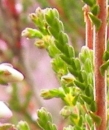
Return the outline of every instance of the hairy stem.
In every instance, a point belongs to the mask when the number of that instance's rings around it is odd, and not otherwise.
[[[89,18],[88,14],[89,10],[89,6],[87,5],[86,4],[83,8],[84,14],[84,19],[86,26],[86,46],[90,48],[91,49],[93,49],[93,29],[92,24]]]
[[[97,110],[96,114],[101,117],[102,121],[100,125],[101,126],[96,126],[96,130],[106,130],[106,119],[107,121],[106,112],[107,107],[106,94],[106,76],[102,76],[100,72],[100,67],[103,63],[103,54],[105,50],[106,46],[106,42],[107,30],[107,26],[106,28],[107,24],[106,22],[107,16],[107,0],[97,0],[97,2],[100,8],[100,12],[98,16],[99,20],[100,18],[102,22],[100,29],[97,31],[95,31],[95,37],[94,54],[94,60],[95,74],[94,79],[95,77],[95,99],[97,103]]]

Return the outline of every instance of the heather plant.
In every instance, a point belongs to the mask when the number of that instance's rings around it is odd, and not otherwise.
[[[32,21],[33,21],[37,28],[38,29],[27,28],[22,32],[22,36],[26,36],[28,38],[36,38],[35,45],[40,48],[46,49],[48,53],[51,58],[51,61],[52,67],[56,74],[60,83],[61,87],[48,90],[49,89],[45,89],[41,91],[41,96],[45,99],[57,98],[61,98],[65,105],[60,112],[60,114],[64,117],[69,119],[70,121],[70,126],[63,128],[66,129],[85,129],[87,128],[94,129],[94,125],[92,124],[96,123],[96,125],[100,125],[101,121],[101,120],[99,116],[95,114],[96,108],[96,103],[94,99],[93,72],[94,67],[93,66],[93,50],[89,49],[87,46],[83,46],[78,56],[75,55],[75,51],[73,47],[72,46],[68,44],[69,40],[68,36],[65,32],[63,24],[60,19],[58,11],[55,9],[47,8],[45,9],[37,8],[35,13],[30,14],[29,16]],[[42,129],[56,129],[55,125],[52,122],[51,117],[48,113],[44,108],[43,108],[38,111],[38,119],[37,121],[39,125]]]
[[[69,40],[68,36],[65,32],[63,24],[59,17],[59,12],[55,9],[47,8],[45,9],[37,8],[35,12],[29,15],[30,19],[32,20],[37,29],[27,28],[22,32],[22,36],[29,38],[36,38],[35,45],[39,48],[46,49],[48,53],[51,58],[52,67],[56,74],[60,83],[61,87],[52,89],[50,90],[46,89],[42,90],[41,95],[44,99],[61,98],[65,105],[60,112],[62,116],[70,120],[70,125],[62,129],[86,130],[84,129],[94,130],[92,129],[101,130],[106,130],[107,121],[106,104],[107,104],[106,97],[106,71],[108,68],[108,61],[107,36],[107,1],[97,0],[84,0],[85,6],[83,7],[85,23],[86,23],[86,43],[81,49],[78,55],[75,55],[75,51],[73,47],[69,44]],[[37,122],[42,129],[56,129],[53,123],[52,125],[51,117],[49,117],[46,110],[42,109],[38,111],[38,118]],[[48,122],[46,124],[44,118]]]
[[[41,96],[47,100],[53,98],[58,98],[63,101],[64,105],[59,113],[66,119],[68,119],[68,124],[62,129],[67,130],[104,130],[109,129],[108,123],[107,102],[107,81],[108,71],[107,73],[109,62],[109,54],[107,36],[107,15],[108,11],[107,6],[107,0],[83,0],[85,4],[84,8],[83,6],[84,19],[86,26],[86,42],[84,46],[83,46],[78,54],[75,53],[74,47],[70,44],[70,40],[68,36],[65,32],[64,25],[60,19],[58,11],[54,8],[48,8],[44,9],[38,8],[36,9],[35,13],[31,13],[29,16],[31,20],[35,25],[36,27],[35,29],[31,28],[27,28],[22,32],[22,36],[30,39],[34,37],[35,41],[34,45],[41,49],[45,49],[48,53],[51,58],[52,67],[59,81],[60,85],[58,88],[50,89],[45,89],[41,91]],[[39,126],[42,130],[58,130],[57,126],[53,122],[52,116],[45,108],[41,108],[36,112],[38,117],[36,121]],[[29,125],[25,122],[21,121],[15,128],[21,130],[29,130]]]

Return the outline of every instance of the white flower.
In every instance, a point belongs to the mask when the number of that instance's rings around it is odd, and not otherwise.
[[[2,63],[4,64],[0,64],[0,83],[4,83],[15,82],[21,81],[25,78],[24,77],[20,72],[15,69],[14,69],[12,65],[7,63]]]
[[[6,120],[12,117],[12,113],[10,109],[7,107],[3,101],[0,101],[0,121]]]

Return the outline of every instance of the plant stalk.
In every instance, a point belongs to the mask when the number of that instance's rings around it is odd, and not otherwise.
[[[86,38],[85,36],[86,42],[85,41],[86,45],[89,49],[93,49],[93,27],[90,19],[89,18],[88,14],[90,10],[89,6],[87,5],[86,4],[83,8],[84,14],[84,19],[86,27],[85,26],[86,30],[85,32],[86,34]]]
[[[95,91],[95,98],[97,105],[97,110],[96,114],[102,119],[100,126],[96,126],[96,130],[106,130],[107,113],[106,111],[107,107],[106,94],[106,73],[105,76],[102,76],[100,72],[100,67],[103,63],[103,55],[106,48],[106,44],[107,30],[107,0],[97,0],[97,4],[99,5],[100,9],[100,11],[98,17],[102,22],[100,29],[98,31],[94,29],[95,32],[93,33],[95,34],[94,39],[94,69],[95,73],[94,75]]]

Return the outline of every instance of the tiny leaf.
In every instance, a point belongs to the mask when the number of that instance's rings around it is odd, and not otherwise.
[[[91,13],[89,13],[89,16],[92,22],[95,26],[98,31],[100,27],[102,22],[99,18],[96,17],[98,16],[96,16]]]
[[[109,60],[108,60],[100,67],[100,71],[103,76],[105,72],[108,68],[109,66]]]
[[[97,125],[99,126],[101,123],[101,118],[94,113],[93,112],[89,112],[89,113],[93,120],[96,124]]]

